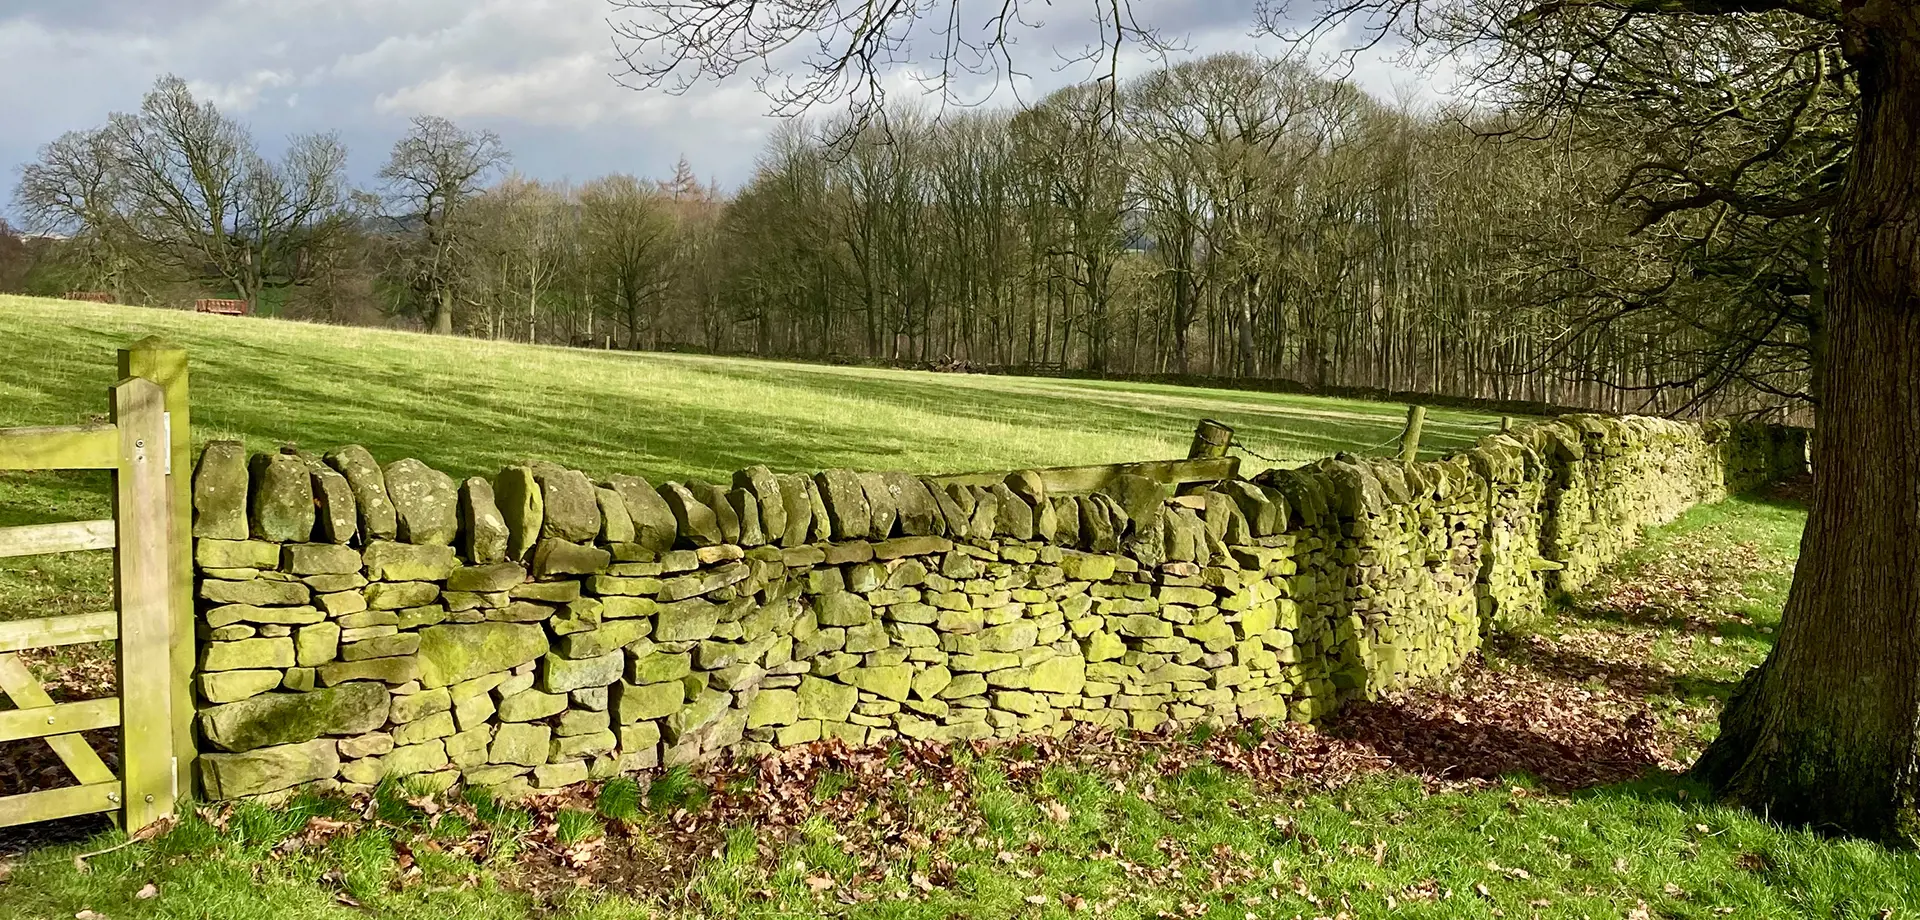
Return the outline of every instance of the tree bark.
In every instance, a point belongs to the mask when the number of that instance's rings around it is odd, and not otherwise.
[[[432,331],[436,334],[449,335],[453,334],[453,293],[450,287],[443,286],[436,292]]]
[[[1740,686],[1722,717],[1722,732],[1695,769],[1727,799],[1786,822],[1906,845],[1920,844],[1920,532],[1920,156],[1920,10],[1904,0],[1848,0],[1843,45],[1859,74],[1861,117],[1846,190],[1833,225],[1825,363],[1819,368],[1821,449],[1802,552],[1774,651]]]

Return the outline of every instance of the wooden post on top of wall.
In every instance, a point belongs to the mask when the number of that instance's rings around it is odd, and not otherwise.
[[[190,794],[196,750],[193,729],[194,707],[186,702],[193,700],[191,684],[196,658],[192,569],[192,467],[187,354],[183,348],[158,337],[147,337],[118,352],[118,370],[121,377],[140,377],[158,384],[164,395],[164,427],[168,440],[165,469],[172,510],[167,579],[170,615],[173,619],[171,660],[173,713],[172,744],[177,794],[184,797]]]
[[[1201,419],[1196,427],[1194,438],[1187,459],[1198,459],[1221,458],[1227,456],[1233,437],[1233,428],[1212,419]]]
[[[1425,406],[1411,405],[1408,410],[1406,426],[1402,436],[1400,458],[1403,463],[1413,463],[1417,458],[1425,414]]]

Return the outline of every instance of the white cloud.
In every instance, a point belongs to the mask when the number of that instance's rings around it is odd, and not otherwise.
[[[609,172],[662,173],[684,152],[699,172],[731,185],[748,178],[760,146],[776,124],[746,73],[722,85],[700,84],[681,95],[623,88],[608,74],[619,68],[601,0],[42,0],[25,13],[0,0],[0,98],[8,100],[0,133],[0,203],[7,199],[16,166],[61,132],[100,124],[111,111],[132,109],[159,74],[178,73],[201,95],[247,120],[264,144],[297,133],[339,129],[349,145],[353,173],[367,182],[412,114],[434,113],[498,131],[513,151],[518,169],[540,178],[584,178]],[[1060,61],[1085,46],[1095,30],[1079,4],[1044,7],[1045,27],[1021,35],[1014,49],[1023,76],[995,89],[982,77],[956,83],[959,97],[1001,104],[1036,100],[1060,85],[1095,75],[1086,65],[1061,68]],[[1191,52],[1278,50],[1250,33],[1250,5],[1238,0],[1166,0],[1141,9]],[[1372,91],[1389,96],[1397,83],[1421,83],[1422,76],[1371,60],[1354,76]],[[921,99],[922,88],[903,67],[884,80],[892,99]],[[1123,77],[1158,63],[1131,51],[1121,59]]]
[[[293,76],[288,72],[262,69],[235,80],[221,82],[215,81],[191,80],[187,83],[195,97],[209,101],[222,110],[233,112],[245,112],[255,108],[267,91],[288,86],[294,82]]]

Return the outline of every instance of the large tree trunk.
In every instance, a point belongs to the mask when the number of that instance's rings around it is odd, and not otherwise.
[[[451,287],[443,285],[437,289],[434,301],[433,332],[437,334],[448,335],[453,334],[453,315],[454,297]]]
[[[1777,645],[1764,664],[1744,680],[1722,717],[1722,732],[1696,768],[1725,797],[1783,821],[1909,845],[1920,844],[1920,527],[1920,110],[1920,9],[1903,0],[1868,0],[1848,7],[1845,52],[1859,70],[1863,110],[1847,188],[1834,221],[1826,357],[1820,376],[1820,445],[1811,510]]]

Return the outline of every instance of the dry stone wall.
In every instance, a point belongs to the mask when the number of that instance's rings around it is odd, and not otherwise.
[[[460,781],[512,793],[826,738],[963,740],[1066,730],[1073,722],[1149,731],[1171,721],[1321,718],[1347,699],[1375,696],[1447,673],[1476,650],[1489,623],[1533,616],[1554,592],[1581,587],[1632,543],[1642,526],[1667,521],[1689,506],[1805,468],[1805,437],[1781,428],[1574,416],[1495,437],[1445,461],[1406,466],[1341,456],[1247,480],[1171,485],[1124,473],[1091,494],[1051,494],[1042,473],[1019,470],[984,488],[896,473],[739,471],[728,484],[606,478],[535,462],[460,481],[409,458],[381,464],[364,449],[249,455],[234,441],[208,444],[194,474],[202,795],[227,799],[322,783],[364,788],[390,776],[441,789]]]

